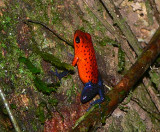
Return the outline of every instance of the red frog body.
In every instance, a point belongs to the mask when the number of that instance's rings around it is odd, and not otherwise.
[[[89,101],[95,97],[98,93],[100,95],[100,99],[97,100],[91,103],[91,105],[93,105],[97,103],[101,104],[104,100],[104,96],[103,83],[101,78],[99,74],[98,73],[98,67],[97,65],[95,53],[93,45],[90,34],[77,30],[74,35],[74,58],[72,64],[74,66],[76,66],[77,64],[80,79],[81,79],[85,86],[82,91],[81,96],[81,102],[84,103],[88,102]]]
[[[95,84],[98,83],[98,69],[96,59],[95,53],[91,38],[90,34],[82,32],[83,31],[77,30],[74,35],[74,46],[75,54],[74,59],[72,63],[72,64],[74,67],[77,63],[79,75],[83,83],[86,83],[90,81]],[[76,42],[81,41],[78,43]]]

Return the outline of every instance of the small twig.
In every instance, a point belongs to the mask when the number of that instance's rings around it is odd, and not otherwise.
[[[133,33],[132,32],[130,28],[126,22],[125,23],[125,19],[124,19],[119,11],[115,6],[113,2],[114,1],[109,0],[105,0],[105,3],[104,0],[99,0],[107,11],[109,11],[111,15],[112,16],[114,21],[119,27],[127,39],[131,46],[134,50],[137,55],[140,55],[142,51],[141,47],[137,39]]]
[[[70,46],[74,47],[73,46],[73,44],[69,42],[69,41],[64,39],[62,36],[57,33],[56,32],[54,29],[50,29],[50,28],[45,25],[47,24],[44,24],[44,23],[32,20],[25,20],[24,23],[28,24],[29,23],[33,23],[38,24],[42,26],[51,32],[58,38],[62,41],[69,45]]]
[[[160,102],[159,98],[158,98],[150,84],[151,84],[150,80],[146,78],[145,79],[144,77],[143,82],[150,96],[156,107],[160,114]]]
[[[17,122],[10,108],[9,109],[9,105],[6,99],[1,87],[0,88],[0,95],[3,102],[5,106],[11,120],[15,129],[17,132],[21,132],[21,131]]]

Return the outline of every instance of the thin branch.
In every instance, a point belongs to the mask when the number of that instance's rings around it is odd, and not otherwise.
[[[0,95],[3,102],[5,106],[11,120],[15,129],[17,132],[21,132],[21,131],[17,122],[12,112],[6,99],[1,87],[0,88]]]

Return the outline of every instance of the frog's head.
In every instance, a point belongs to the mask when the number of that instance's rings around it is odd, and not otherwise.
[[[83,32],[79,30],[76,30],[74,36],[74,47],[75,51],[78,51],[79,48],[82,49],[92,46],[93,46],[91,38],[91,35],[88,33]]]

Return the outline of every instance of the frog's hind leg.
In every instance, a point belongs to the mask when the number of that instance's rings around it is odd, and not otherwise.
[[[98,99],[92,102],[91,105],[100,104],[105,100],[104,89],[103,82],[100,76],[99,77],[97,87],[98,91],[97,95],[98,93],[100,97],[100,99]]]
[[[98,92],[99,92],[100,99],[98,99],[90,103],[90,105],[100,104],[105,100],[104,95],[104,90],[100,88]]]
[[[89,80],[89,82],[85,84],[85,86],[82,91],[81,96],[81,101],[83,104],[86,103],[94,98],[98,92],[96,88],[95,89],[95,85],[91,82]]]
[[[99,104],[99,108],[100,106],[100,104],[105,100],[104,96],[105,98],[104,93],[104,91],[103,86],[101,87],[99,87],[98,94],[99,92],[100,99],[98,99],[90,103],[90,107],[86,110],[89,111],[93,105],[98,104]]]

